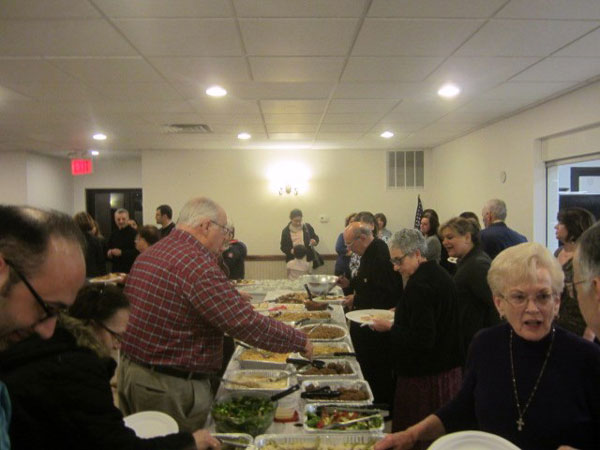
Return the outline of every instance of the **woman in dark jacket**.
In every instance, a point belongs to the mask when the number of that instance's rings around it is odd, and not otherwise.
[[[441,227],[441,233],[443,237],[443,244],[450,256],[458,258],[457,268],[453,278],[458,295],[461,329],[462,327],[465,354],[474,335],[481,329],[500,323],[500,319],[493,302],[492,294],[487,282],[487,274],[491,264],[491,259],[479,246],[479,226],[474,220],[457,217],[450,220]]]
[[[424,255],[427,249],[426,240],[418,230],[405,229],[392,236],[390,243],[390,254],[394,269],[409,279],[395,311],[394,322],[378,319],[374,321],[373,327],[377,332],[390,331],[390,337],[395,374],[397,378],[395,391],[393,431],[402,430],[432,413],[452,399],[459,390],[461,383],[461,367],[463,360],[458,311],[457,295],[450,275],[434,261],[428,261]]]
[[[148,449],[165,450],[206,448],[210,445],[218,447],[218,443],[205,429],[192,433],[182,432],[162,437],[147,439],[138,438],[133,431],[125,426],[121,412],[114,405],[110,382],[117,363],[109,356],[111,350],[118,349],[120,345],[120,336],[125,332],[129,313],[129,302],[117,287],[93,285],[81,289],[71,311],[78,319],[63,315],[53,337],[45,341],[36,335],[12,346],[0,356],[0,372],[9,390],[13,407],[13,412],[10,430],[12,449],[111,449],[144,450]]]
[[[93,218],[86,212],[78,212],[73,218],[76,223],[81,230],[86,240],[85,258],[86,266],[86,277],[91,278],[104,275],[107,273],[104,247],[103,242],[100,238],[94,235],[95,223]]]
[[[310,224],[302,222],[303,215],[301,210],[297,209],[293,209],[290,213],[290,221],[282,231],[281,235],[280,248],[282,252],[286,255],[286,262],[294,259],[293,250],[294,245],[303,244],[307,249],[307,261],[314,261],[314,255],[312,248],[318,245],[319,241],[319,238]]]

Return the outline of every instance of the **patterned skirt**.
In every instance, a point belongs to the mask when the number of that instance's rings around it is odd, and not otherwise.
[[[459,367],[434,375],[415,377],[397,377],[392,428],[393,432],[404,430],[425,418],[450,401],[459,392],[462,381],[462,369]],[[419,441],[413,449],[427,448],[431,442]]]

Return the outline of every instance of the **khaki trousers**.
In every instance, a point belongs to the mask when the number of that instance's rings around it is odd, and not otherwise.
[[[118,386],[119,406],[124,415],[150,410],[160,411],[172,416],[178,424],[180,431],[192,432],[203,427],[209,414],[212,401],[212,396],[209,379],[195,380],[189,380],[160,373],[139,365],[121,356],[118,372]]]

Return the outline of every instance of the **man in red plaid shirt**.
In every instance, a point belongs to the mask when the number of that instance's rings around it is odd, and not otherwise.
[[[159,410],[171,415],[178,423],[181,430],[191,431],[203,426],[209,411],[212,400],[209,377],[221,368],[224,333],[255,346],[275,352],[300,352],[312,357],[312,346],[305,333],[254,311],[253,307],[239,295],[217,264],[217,258],[228,235],[226,212],[218,205],[208,198],[194,198],[182,208],[175,230],[138,257],[127,279],[125,292],[131,303],[130,321],[122,345],[122,358],[119,376],[119,402],[125,414],[146,410]]]

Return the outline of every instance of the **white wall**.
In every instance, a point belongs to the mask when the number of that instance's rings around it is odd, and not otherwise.
[[[18,205],[27,204],[27,153],[23,152],[0,152],[0,203],[9,204],[16,204]]]
[[[74,212],[82,211],[86,211],[85,200],[85,189],[122,188],[138,188],[142,187],[141,167],[141,161],[139,158],[131,159],[119,159],[105,160],[100,158],[94,160],[93,167],[93,173],[74,177],[73,198]]]
[[[311,223],[321,239],[320,252],[326,254],[335,253],[335,240],[344,227],[344,217],[351,212],[362,210],[385,213],[388,218],[388,228],[396,230],[413,224],[417,194],[420,193],[426,208],[432,201],[431,159],[428,150],[425,155],[426,172],[425,189],[387,191],[385,185],[385,150],[303,150],[299,151],[245,150],[215,151],[206,150],[173,152],[145,151],[142,157],[142,181],[144,197],[144,222],[153,223],[156,205],[166,203],[172,206],[176,217],[184,203],[193,196],[206,195],[221,204],[235,224],[237,237],[248,245],[250,255],[280,254],[279,246],[281,230],[288,222],[290,209],[299,208],[303,211],[305,221]],[[305,164],[312,173],[307,193],[296,196],[280,196],[269,191],[269,184],[266,174],[270,165],[284,161],[295,161]],[[328,215],[329,223],[319,223],[320,215]]]
[[[69,160],[56,158],[34,154],[29,154],[27,160],[27,204],[35,207],[50,208],[58,210],[71,215],[73,214],[73,203],[72,199],[73,185],[70,164]]]
[[[544,244],[546,219],[545,208],[546,189],[545,180],[545,167],[542,157],[541,138],[558,133],[563,133],[596,123],[600,120],[600,82],[589,86],[514,116],[434,149],[432,157],[435,162],[434,172],[436,187],[433,196],[436,200],[440,219],[444,220],[465,210],[472,210],[479,215],[484,202],[491,198],[500,198],[506,201],[508,209],[507,223],[531,239]],[[500,171],[507,171],[506,183],[500,183]],[[576,156],[580,152],[574,147],[570,156]]]

